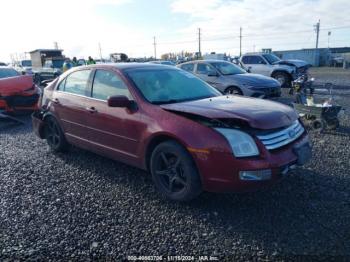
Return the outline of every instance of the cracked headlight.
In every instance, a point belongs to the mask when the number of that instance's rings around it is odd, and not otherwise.
[[[226,139],[230,145],[233,152],[234,156],[239,157],[246,157],[255,156],[259,155],[259,151],[255,142],[253,138],[248,134],[244,132],[235,129],[221,128],[215,128],[215,130],[222,134]]]

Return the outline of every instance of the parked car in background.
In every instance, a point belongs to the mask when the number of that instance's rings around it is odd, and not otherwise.
[[[218,60],[197,60],[178,65],[178,67],[186,71],[194,74],[214,87],[224,94],[232,94],[256,97],[275,97],[281,95],[281,87],[278,81],[272,78],[256,74],[249,74],[243,69],[229,62]]]
[[[165,60],[159,60],[155,61],[151,61],[148,63],[156,64],[160,64],[164,65],[175,66],[176,64],[174,62]]]
[[[202,190],[215,192],[256,190],[260,187],[275,184],[293,165],[302,165],[310,159],[311,152],[307,133],[294,110],[287,106],[270,101],[239,96],[223,96],[215,89],[192,74],[174,67],[151,64],[129,63],[97,65],[73,68],[62,75],[45,88],[41,104],[41,110],[33,114],[33,124],[35,132],[39,137],[46,140],[53,151],[64,151],[71,144],[149,171],[159,192],[170,200],[183,201],[189,200],[199,195]]]
[[[0,66],[7,66],[7,64],[2,62],[0,62]]]
[[[77,64],[79,65],[77,66],[82,66],[87,64],[85,59],[78,59]],[[97,64],[97,61],[96,62]]]
[[[22,74],[26,74],[31,75],[33,74],[32,65],[32,64],[31,60],[20,60],[14,64],[14,68],[19,72]]]
[[[274,54],[268,53],[249,53],[241,56],[240,61],[246,69],[247,68],[251,73],[260,74],[272,77],[279,81],[282,87],[290,87],[292,81],[303,75],[307,74],[308,70],[311,66],[311,65],[304,61],[300,60],[282,60]]]
[[[19,72],[12,68],[6,67],[0,67],[0,110],[4,110],[8,113],[15,113],[21,111],[33,111],[38,109],[38,102],[40,94],[40,90],[33,82],[32,76],[28,75],[21,75]]]

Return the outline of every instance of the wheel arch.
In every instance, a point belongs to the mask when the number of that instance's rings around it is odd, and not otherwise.
[[[145,150],[145,155],[144,166],[148,172],[149,170],[150,172],[150,162],[152,153],[157,146],[162,143],[166,141],[174,141],[176,142],[184,148],[189,154],[192,158],[193,162],[198,170],[198,167],[195,160],[192,155],[187,148],[188,146],[185,142],[171,134],[165,133],[158,133],[160,134],[156,134],[151,137],[146,145]]]
[[[273,77],[278,73],[283,73],[289,76],[290,80],[292,80],[292,75],[289,71],[288,73],[288,70],[281,69],[277,69],[275,70],[271,73],[271,77]]]
[[[59,126],[65,135],[65,131],[62,126],[58,118],[51,112],[47,112],[43,115],[42,119],[43,123],[44,123],[42,129],[43,134],[45,134],[45,127],[46,129],[45,120],[49,117],[53,117],[57,122],[58,124],[59,122]]]
[[[233,88],[238,89],[243,95],[243,91],[238,85],[234,85],[230,84],[232,85],[227,86],[224,91],[225,94],[229,88]]]

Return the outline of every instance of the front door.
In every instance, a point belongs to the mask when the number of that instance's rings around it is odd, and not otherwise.
[[[216,69],[209,65],[205,63],[198,63],[196,69],[196,75],[203,80],[214,87],[218,87],[219,83],[218,78],[218,76],[209,76],[208,74],[211,72],[216,72]]]
[[[259,74],[267,76],[270,76],[271,66],[260,56],[255,55],[257,56],[252,55],[249,60],[249,64],[246,65],[250,70],[251,73]]]
[[[121,108],[109,107],[107,103],[108,97],[113,96],[122,95],[127,97],[132,100],[133,99],[126,85],[116,72],[102,69],[99,69],[94,72],[94,77],[91,88],[91,98],[89,99],[87,107],[90,111],[87,121],[87,125],[89,130],[90,142],[95,152],[132,164],[138,163],[139,159],[140,137],[144,128],[140,123],[140,113],[136,110],[130,110],[126,108]]]

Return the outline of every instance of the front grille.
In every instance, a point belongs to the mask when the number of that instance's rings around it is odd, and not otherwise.
[[[300,123],[298,119],[290,126],[280,131],[272,133],[265,135],[259,135],[257,136],[259,140],[263,143],[268,150],[273,150],[279,148],[292,142],[299,138],[304,132],[305,131],[303,127]]]

